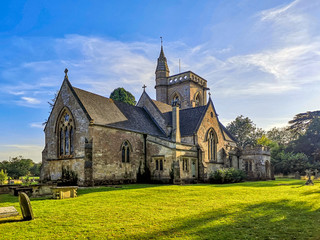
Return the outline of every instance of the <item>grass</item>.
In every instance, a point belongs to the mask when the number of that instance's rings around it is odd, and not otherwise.
[[[249,182],[225,185],[208,185],[204,184],[180,186],[170,185],[125,185],[120,188],[106,187],[86,189],[78,189],[78,198],[61,200],[45,199],[30,199],[36,219],[28,222],[6,222],[0,219],[0,239],[113,239],[226,239],[319,239],[320,233],[320,182],[315,182],[315,186],[303,186],[305,181],[288,179],[282,179],[277,181],[257,182]],[[17,197],[6,195],[0,195],[0,207],[7,206],[15,206],[18,210],[19,206]]]

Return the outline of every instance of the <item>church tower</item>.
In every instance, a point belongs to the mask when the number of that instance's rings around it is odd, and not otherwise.
[[[156,87],[156,100],[162,102],[167,103],[168,95],[168,89],[167,78],[169,75],[169,70],[166,57],[165,57],[162,44],[162,39],[161,41],[161,48],[160,55],[157,62],[157,67],[155,72],[156,76],[156,84],[155,89]]]
[[[156,100],[170,105],[174,102],[179,102],[181,109],[196,107],[206,105],[207,103],[207,90],[209,90],[207,87],[207,80],[194,73],[190,71],[184,72],[169,76],[169,72],[170,73],[166,58],[163,51],[162,38],[161,41],[161,48],[160,55],[158,59],[155,73],[156,77],[155,79],[156,83],[155,87],[156,89]]]

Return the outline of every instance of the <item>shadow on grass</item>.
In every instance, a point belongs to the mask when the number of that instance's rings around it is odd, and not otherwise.
[[[19,200],[17,196],[15,196],[7,194],[1,194],[0,197],[0,206],[4,204],[2,203],[15,203],[19,202]]]
[[[24,222],[24,221],[20,216],[20,219],[0,219],[0,224],[9,223],[20,222]]]
[[[185,218],[172,221],[170,228],[164,229],[143,234],[132,235],[128,236],[131,239],[152,239],[171,238],[187,236],[191,238],[210,239],[307,239],[314,238],[319,236],[319,221],[320,213],[319,209],[315,210],[306,202],[299,201],[295,202],[291,202],[287,200],[269,202],[248,206],[240,205],[236,208],[241,211],[231,212],[227,210],[214,210]]]

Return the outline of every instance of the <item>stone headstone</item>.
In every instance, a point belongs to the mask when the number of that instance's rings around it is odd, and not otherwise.
[[[296,173],[295,171],[295,179],[300,179],[300,174],[298,170]]]
[[[319,178],[319,174],[318,176],[319,172],[318,169],[315,169],[314,173],[315,171],[315,174],[314,179],[318,179]]]
[[[34,217],[30,201],[29,197],[24,192],[20,192],[19,195],[19,200],[21,211],[23,216],[23,220],[27,221],[35,219],[34,218]]]
[[[306,183],[304,184],[307,185],[314,185],[312,180],[311,179],[312,172],[313,171],[309,170],[304,171],[306,172],[307,178],[308,178]]]

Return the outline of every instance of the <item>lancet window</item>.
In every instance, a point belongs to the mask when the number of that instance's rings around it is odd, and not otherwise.
[[[59,150],[58,151],[59,158],[70,157],[74,154],[74,122],[71,115],[69,111],[65,110],[64,110],[59,119],[58,124],[58,146]]]
[[[216,153],[217,147],[217,138],[215,133],[213,129],[211,129],[208,133],[208,159],[212,161],[216,161],[217,159]]]
[[[121,152],[122,150],[122,162],[125,163],[129,163],[130,161],[130,146],[128,142],[129,141],[124,141],[122,145]]]

